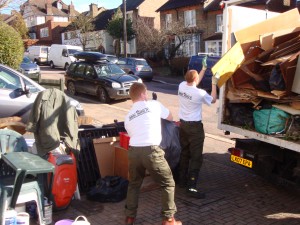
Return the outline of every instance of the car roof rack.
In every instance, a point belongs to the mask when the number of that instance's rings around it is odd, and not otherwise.
[[[98,52],[94,52],[82,51],[83,52],[78,52],[74,53],[74,57],[78,60],[82,60],[94,62],[101,61],[108,61],[107,56],[103,54]]]

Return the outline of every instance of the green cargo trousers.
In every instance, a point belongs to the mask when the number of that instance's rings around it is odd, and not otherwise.
[[[138,205],[138,201],[140,190],[143,180],[145,176],[145,171],[147,170],[154,181],[160,185],[162,192],[161,198],[162,210],[162,217],[167,218],[173,217],[177,210],[174,200],[175,184],[171,170],[167,162],[164,157],[164,152],[159,146],[137,147],[133,147],[131,146],[128,151],[129,171],[129,183],[127,193],[126,203],[125,210],[125,215],[128,217],[136,217],[137,213]]]
[[[181,154],[180,159],[180,174],[183,175],[187,172],[191,173],[195,172],[199,173],[199,171],[202,165],[203,159],[202,152],[203,154],[203,147],[205,135],[203,125],[201,121],[197,121],[199,122],[181,122],[180,129],[179,133],[180,133]]]

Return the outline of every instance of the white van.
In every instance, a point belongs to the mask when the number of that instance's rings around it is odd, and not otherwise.
[[[66,45],[56,44],[52,44],[50,49],[49,56],[48,60],[51,68],[60,67],[64,68],[66,71],[70,64],[76,60],[73,56],[73,54],[79,51],[83,51],[82,47],[78,46]]]
[[[38,64],[47,63],[48,61],[48,54],[50,47],[46,46],[29,46],[25,53],[32,61]]]

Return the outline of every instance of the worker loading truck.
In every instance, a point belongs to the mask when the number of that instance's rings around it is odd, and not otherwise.
[[[223,56],[212,68],[212,72],[218,79],[218,85],[220,89],[219,103],[218,128],[229,134],[231,132],[241,135],[246,138],[236,139],[235,147],[229,149],[231,161],[254,170],[261,175],[300,187],[300,58],[300,20],[298,8],[282,13],[276,13],[265,10],[254,9],[234,5],[245,1],[224,1],[223,17],[224,27],[222,44]]]

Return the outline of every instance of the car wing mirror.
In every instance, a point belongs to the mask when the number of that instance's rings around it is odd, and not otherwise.
[[[30,90],[26,85],[26,83],[24,89],[23,93],[26,94],[26,95],[29,99],[31,97],[31,93]]]

